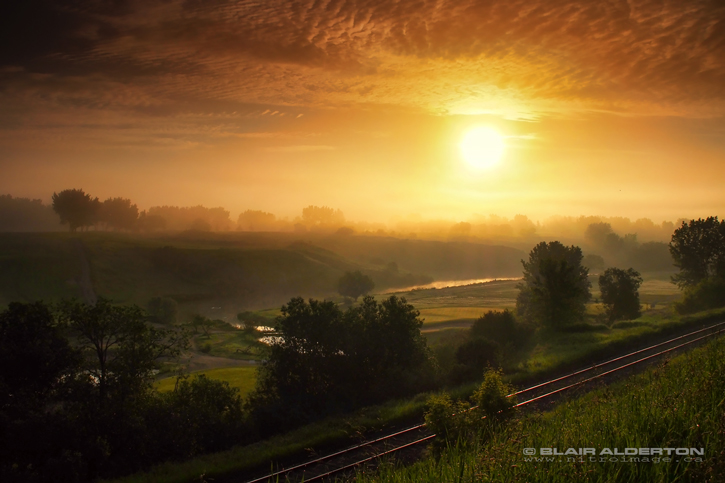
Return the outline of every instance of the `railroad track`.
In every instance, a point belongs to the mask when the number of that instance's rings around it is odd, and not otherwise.
[[[372,464],[381,457],[400,453],[437,437],[428,431],[425,424],[419,424],[393,433],[360,443],[342,450],[264,475],[245,483],[260,483],[284,481],[297,481],[312,482],[328,479],[337,474]],[[658,358],[718,335],[725,329],[725,321],[666,340],[650,346],[518,391],[508,396],[523,399],[514,406],[521,407],[535,404],[591,382],[633,369],[636,365],[653,361]]]

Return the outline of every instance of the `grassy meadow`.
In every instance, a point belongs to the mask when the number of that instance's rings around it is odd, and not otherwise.
[[[570,400],[550,412],[529,414],[480,432],[475,442],[454,442],[437,458],[429,457],[408,467],[400,467],[391,463],[382,466],[378,474],[358,474],[356,481],[365,483],[490,482],[613,482],[620,483],[694,481],[722,481],[725,470],[725,342],[721,338],[704,347],[678,357],[638,375]],[[669,459],[639,456],[637,461],[627,457],[599,456],[604,447],[622,452],[627,448],[703,448],[705,453],[700,460],[674,455]],[[539,448],[557,448],[561,453],[570,448],[594,448],[597,456],[541,457]],[[524,448],[536,448],[536,457],[524,456]]]
[[[228,383],[230,387],[237,388],[241,396],[245,396],[252,391],[256,382],[256,367],[252,366],[242,366],[240,367],[230,367],[194,372],[187,374],[191,377],[203,375],[210,379],[223,381]],[[174,390],[177,379],[176,377],[167,377],[157,381],[155,385],[156,389],[160,392],[168,392]]]

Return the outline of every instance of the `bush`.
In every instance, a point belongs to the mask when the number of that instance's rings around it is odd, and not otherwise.
[[[688,314],[696,312],[725,306],[725,279],[709,278],[703,280],[693,287],[686,289],[683,300],[674,304],[675,310],[680,314]]]
[[[628,320],[632,320],[641,317],[639,294],[638,290],[643,281],[639,273],[631,268],[626,270],[615,268],[608,268],[599,278],[599,286],[602,296],[602,302],[605,308],[607,316],[610,322],[623,319]]]
[[[433,444],[433,449],[439,451],[450,443],[463,443],[469,439],[476,430],[476,412],[470,410],[470,406],[464,401],[453,401],[448,393],[442,393],[430,397],[427,402],[427,409],[425,415],[425,424],[437,437]]]
[[[577,332],[591,332],[608,331],[609,327],[604,324],[592,324],[584,322],[580,322],[566,327],[566,331],[574,333]]]
[[[514,388],[502,380],[502,371],[489,369],[484,375],[484,381],[472,397],[474,404],[478,406],[479,412],[488,419],[498,420],[509,416],[513,410],[516,403],[515,396],[507,397],[515,392]]]
[[[507,309],[501,312],[490,310],[476,320],[471,327],[470,332],[471,338],[485,338],[503,345],[510,343],[517,347],[521,347],[528,339],[533,331],[527,326],[518,322],[516,318],[512,312]]]
[[[455,353],[456,365],[454,365],[449,376],[452,382],[457,383],[478,379],[482,376],[484,369],[488,366],[497,366],[498,362],[501,357],[501,350],[499,344],[490,340],[481,338],[477,338],[466,342],[457,348]]]

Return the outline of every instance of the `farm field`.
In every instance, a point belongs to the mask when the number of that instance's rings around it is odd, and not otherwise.
[[[230,387],[237,388],[242,397],[246,396],[253,389],[256,382],[256,367],[252,366],[244,366],[240,367],[231,367],[214,369],[190,373],[189,376],[192,377],[204,375],[210,379],[219,380],[229,383]],[[176,382],[176,377],[170,377],[159,380],[155,384],[156,389],[160,392],[168,392],[174,389]]]

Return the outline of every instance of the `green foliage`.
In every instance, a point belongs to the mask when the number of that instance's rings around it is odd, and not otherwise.
[[[57,217],[54,213],[51,206],[46,205],[39,199],[34,199],[14,197],[10,195],[0,195],[0,231],[5,232],[55,231],[59,229],[60,225]]]
[[[242,409],[242,397],[228,383],[200,377],[179,380],[174,391],[162,395],[152,389],[153,373],[159,359],[175,358],[186,345],[186,336],[182,332],[155,329],[145,324],[146,314],[136,306],[117,306],[102,298],[93,306],[66,300],[58,306],[56,315],[44,303],[12,304],[0,317],[0,480],[25,482],[89,481],[136,471],[163,460],[193,457],[204,452],[218,451],[250,439],[250,425]]]
[[[150,439],[155,445],[165,447],[162,460],[171,457],[190,457],[198,453],[225,449],[234,443],[244,439],[244,435],[238,433],[246,431],[245,420],[242,408],[242,399],[237,388],[231,388],[227,382],[211,379],[199,374],[190,379],[179,378],[175,390],[161,395],[147,417],[158,417],[163,424],[154,424],[150,421],[153,433]],[[155,411],[166,411],[168,415],[158,415]]]
[[[94,224],[101,204],[97,198],[92,198],[81,189],[68,189],[52,195],[52,203],[53,209],[59,216],[62,224],[68,224],[71,232],[75,232],[77,228]]]
[[[554,328],[561,328],[582,319],[585,313],[585,304],[591,297],[589,290],[588,269],[580,265],[583,257],[580,248],[575,246],[567,247],[555,241],[550,243],[542,242],[532,249],[528,262],[522,261],[524,269],[522,282],[518,287],[520,291],[516,302],[517,312],[527,322]]]
[[[604,268],[606,265],[604,259],[600,255],[592,254],[587,254],[582,261],[582,265],[591,270],[596,270]]]
[[[631,268],[626,270],[615,268],[608,268],[600,277],[598,281],[603,303],[608,318],[610,322],[626,319],[637,319],[641,314],[639,296],[639,288],[643,281],[642,277],[638,272]]]
[[[485,374],[483,382],[471,397],[471,401],[474,406],[464,400],[454,401],[448,393],[435,394],[429,397],[426,404],[425,421],[428,428],[438,436],[433,445],[434,450],[439,451],[453,444],[462,445],[472,442],[480,435],[482,429],[491,427],[512,415],[516,401],[515,397],[506,397],[514,392],[513,387],[503,382],[501,370],[488,369]]]
[[[704,310],[722,307],[725,307],[725,280],[718,278],[709,278],[701,281],[694,286],[686,288],[682,302],[675,302],[674,307],[678,314],[688,314]]]
[[[510,344],[516,347],[521,347],[526,341],[531,334],[530,328],[517,321],[513,312],[507,309],[500,311],[495,311],[489,310],[476,320],[475,320],[470,329],[470,338],[486,338],[494,341],[502,345]]]
[[[370,277],[361,273],[360,271],[356,271],[352,272],[347,272],[338,280],[338,293],[344,296],[350,297],[356,300],[359,296],[368,294],[373,289],[375,285]]]
[[[76,349],[72,348],[63,334],[62,329],[48,307],[40,302],[29,304],[11,303],[7,310],[0,314],[0,413],[17,416],[42,409],[49,402],[56,401],[63,389],[65,376],[76,371],[80,364],[80,354]]]
[[[270,346],[267,362],[261,367],[257,388],[250,398],[250,407],[269,428],[280,428],[331,413],[414,392],[429,385],[433,375],[433,362],[424,338],[420,334],[421,321],[417,310],[403,299],[393,296],[378,304],[372,297],[365,297],[360,306],[350,308],[344,313],[333,302],[310,300],[309,304],[300,298],[294,298],[282,308],[282,315],[277,319],[276,330],[280,338]]]
[[[485,368],[489,366],[498,366],[501,356],[501,348],[499,344],[493,341],[480,337],[467,340],[456,349],[455,354],[456,365],[452,368],[448,377],[454,383],[459,384],[467,381],[479,379],[482,375]]]
[[[680,273],[673,276],[672,281],[682,288],[694,286],[706,279],[711,277],[725,279],[725,220],[720,222],[717,217],[709,217],[705,219],[690,220],[689,223],[684,222],[673,234],[669,247],[675,266],[680,269]]]
[[[725,469],[720,453],[725,445],[722,408],[725,391],[725,343],[716,340],[705,348],[695,350],[639,375],[562,404],[551,412],[528,414],[487,434],[488,438],[473,445],[453,445],[441,453],[405,467],[384,464],[375,475],[359,473],[354,480],[362,483],[428,483],[474,481],[498,483],[517,481],[536,483],[562,483],[576,481],[623,483],[682,481],[720,481]],[[523,448],[557,447],[561,452],[568,448],[596,448],[597,454],[604,448],[694,448],[706,450],[702,462],[695,462],[654,460],[635,462],[607,456],[605,461],[569,460],[565,457],[546,458],[524,456]]]
[[[116,229],[127,230],[131,230],[135,228],[139,213],[138,208],[136,204],[132,204],[130,199],[118,198],[108,198],[99,206],[98,217],[98,221],[103,222],[109,227]]]
[[[513,386],[505,383],[502,378],[503,374],[501,370],[496,370],[490,369],[485,372],[483,382],[473,395],[472,399],[479,412],[488,419],[502,419],[510,416],[516,403],[516,397],[507,397],[515,392]]]
[[[432,395],[428,398],[424,417],[427,428],[437,436],[432,447],[438,452],[451,443],[462,443],[469,440],[476,431],[479,417],[475,411],[470,411],[470,405],[464,401],[453,401],[450,395],[446,393]]]
[[[157,368],[158,360],[165,358],[176,358],[188,345],[188,337],[184,332],[150,327],[145,321],[146,314],[137,306],[116,306],[106,299],[100,297],[95,305],[89,305],[73,300],[63,301],[60,305],[60,316],[76,339],[77,345],[85,356],[87,372],[97,380],[98,397],[101,404],[111,398],[119,398],[135,396],[150,389],[153,379],[153,371]]]

